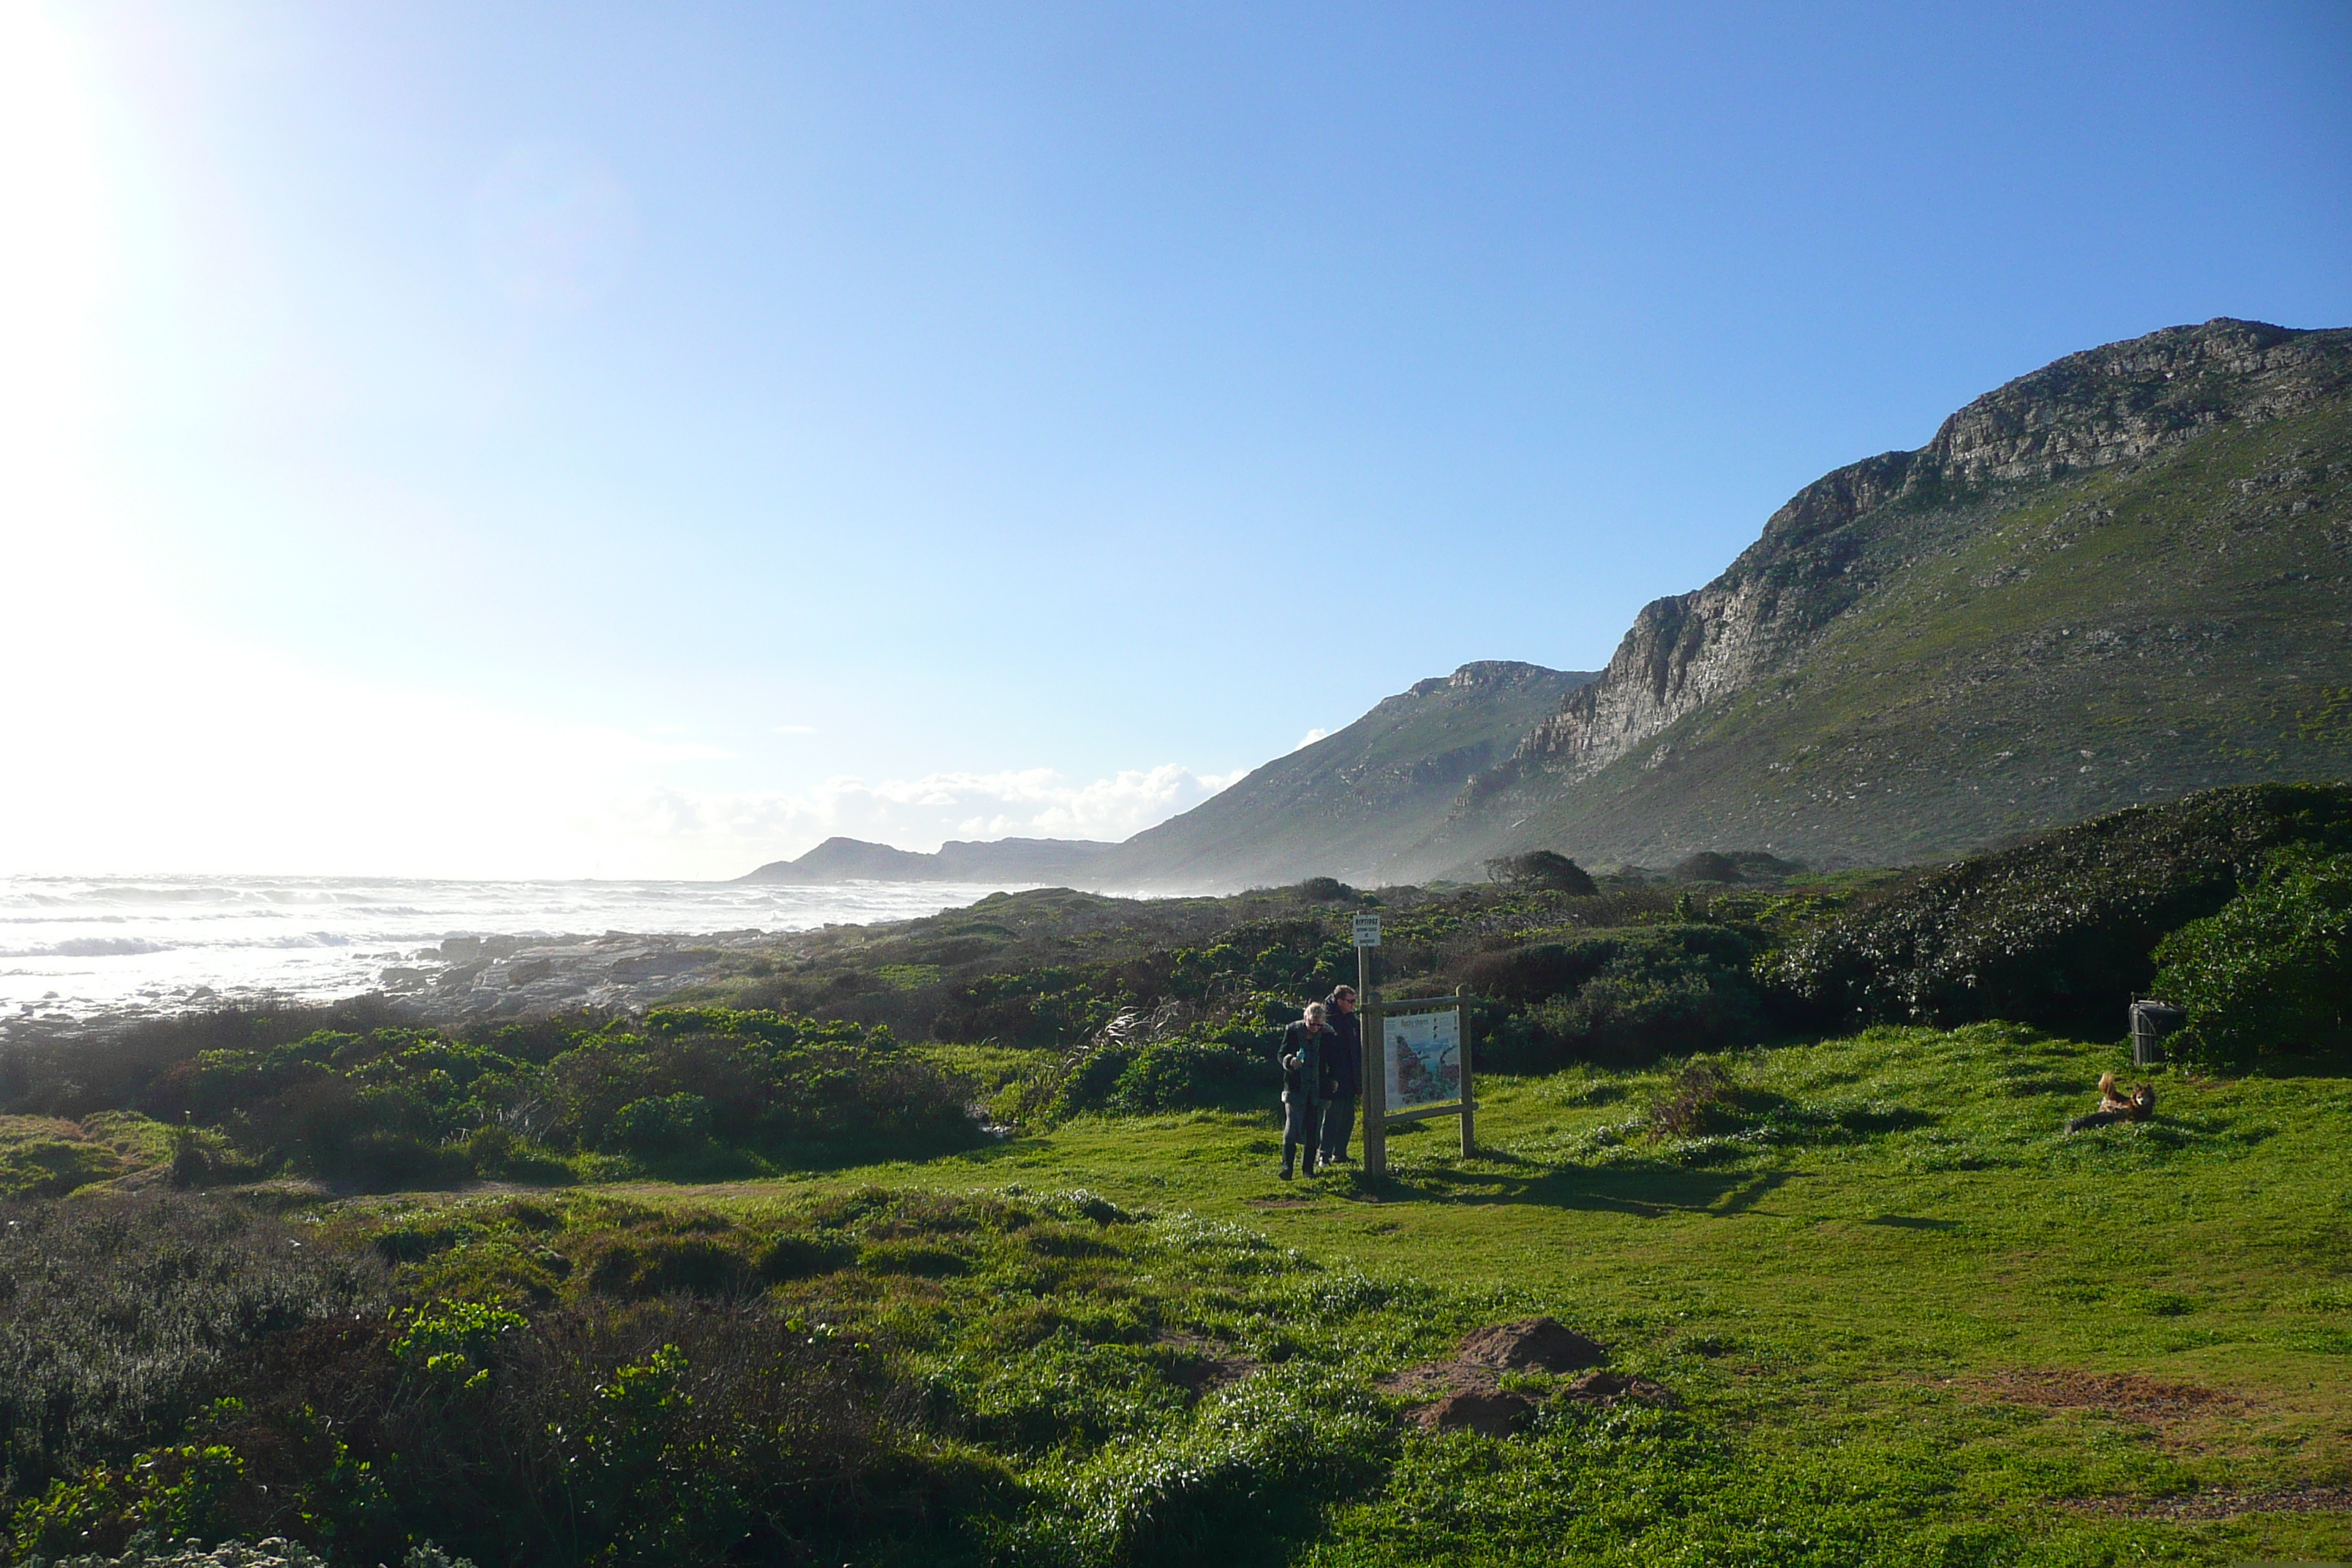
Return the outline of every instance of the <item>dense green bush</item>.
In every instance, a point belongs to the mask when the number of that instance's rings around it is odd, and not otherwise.
[[[1059,965],[1016,973],[985,975],[952,987],[934,1028],[940,1038],[953,1041],[995,1040],[1004,1044],[1045,1047],[1059,1047],[1089,1037],[1110,1018],[1114,1009],[1077,971]]]
[[[2273,853],[2259,880],[2212,916],[2188,923],[2157,947],[2156,993],[2185,1008],[2189,1019],[2169,1047],[2187,1059],[2210,1067],[2244,1068],[2263,1056],[2342,1048],[2352,1037],[2352,855],[2327,856],[2300,845]]]
[[[1084,1113],[1154,1114],[1202,1108],[1253,1109],[1276,1103],[1283,1079],[1271,1050],[1277,1033],[1240,1022],[1221,1026],[1197,1026],[1167,1038],[1139,1039],[1109,1033],[1037,1077],[1017,1105],[1007,1107],[1017,1117],[1051,1122]],[[1286,1003],[1284,1022],[1297,1010]]]
[[[1790,944],[1762,967],[1768,986],[1791,1020],[1831,1028],[1869,1022],[1918,1022],[1944,1026],[1999,1017],[2104,1038],[2122,1034],[2131,994],[2147,990],[2155,975],[2154,947],[2169,931],[2216,912],[2257,875],[2270,850],[2295,842],[2335,851],[2352,849],[2352,785],[2269,785],[2219,788],[2168,805],[2133,808],[2046,835],[2014,848],[1960,859]]]
[[[1478,953],[1464,967],[1465,981],[1478,994],[1505,1000],[1520,1008],[1554,998],[1569,996],[1601,972],[1620,949],[1615,935],[1598,933],[1569,942],[1545,942]]]
[[[1599,891],[1592,877],[1573,859],[1550,850],[1538,849],[1486,860],[1484,865],[1490,880],[1516,888],[1550,889],[1571,896],[1591,897]]]
[[[1111,1086],[1104,1108],[1124,1114],[1145,1114],[1209,1107],[1261,1107],[1275,1103],[1282,1086],[1282,1071],[1268,1056],[1213,1040],[1179,1038],[1150,1045],[1137,1052]]]
[[[897,1045],[887,1029],[717,1008],[676,1008],[653,1011],[640,1035],[605,1031],[586,1037],[548,1064],[543,1079],[557,1113],[547,1137],[563,1147],[629,1150],[650,1155],[689,1149],[709,1140],[790,1165],[814,1165],[861,1157],[920,1155],[969,1145],[978,1135],[965,1110],[971,1086]]]
[[[887,1510],[875,1484],[888,1471],[919,1468],[884,1409],[887,1395],[859,1345],[809,1335],[804,1326],[757,1307],[662,1302],[585,1310],[556,1307],[530,1315],[465,1301],[432,1301],[393,1316],[319,1322],[260,1342],[185,1439],[58,1483],[16,1513],[18,1552],[118,1552],[141,1531],[205,1540],[289,1534],[327,1546],[337,1562],[398,1561],[407,1542],[429,1536],[480,1562],[550,1561],[611,1564],[804,1560],[813,1540],[845,1541],[863,1516]]]
[[[135,1094],[140,1109],[172,1129],[173,1180],[188,1185],[284,1168],[376,1190],[454,1184],[478,1175],[538,1181],[569,1179],[564,1158],[601,1151],[658,1162],[714,1154],[796,1168],[870,1156],[919,1155],[967,1145],[977,1136],[965,1110],[971,1086],[898,1046],[887,1028],[710,1007],[656,1009],[638,1026],[592,1015],[461,1035],[403,1026],[311,1029],[293,1038],[246,1023],[222,1046],[223,1029],[165,1031],[157,1037],[199,1047],[175,1060],[145,1060]],[[26,1072],[26,1100],[70,1100],[69,1083]],[[109,1070],[111,1051],[147,1040],[137,1035],[89,1049],[102,1077],[133,1078]]]
[[[650,1152],[670,1152],[697,1145],[709,1136],[712,1124],[711,1102],[700,1095],[681,1092],[657,1098],[648,1097],[629,1102],[614,1112],[608,1131],[609,1139],[620,1147]]]
[[[1524,1011],[1524,1025],[1485,1017],[1477,1059],[1491,1070],[1543,1070],[1573,1059],[1622,1064],[1753,1042],[1763,1027],[1759,994],[1750,976],[1754,942],[1740,931],[1699,921],[1591,932],[1583,937],[1479,954],[1465,967],[1469,984],[1484,995],[1498,996]]]

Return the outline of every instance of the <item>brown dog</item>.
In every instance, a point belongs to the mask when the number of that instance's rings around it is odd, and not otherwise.
[[[2127,1096],[2123,1093],[2113,1072],[2106,1072],[2099,1079],[2101,1104],[2097,1111],[2074,1119],[2066,1124],[2069,1133],[2113,1124],[2119,1121],[2143,1121],[2153,1117],[2156,1100],[2152,1085],[2143,1083],[2133,1089]]]

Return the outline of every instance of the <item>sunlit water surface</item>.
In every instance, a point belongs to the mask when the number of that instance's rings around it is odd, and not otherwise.
[[[0,877],[0,1017],[80,1017],[121,1011],[167,1011],[268,994],[319,1001],[374,989],[385,964],[403,963],[452,935],[597,935],[608,931],[686,935],[754,929],[775,931],[913,918],[971,903],[996,888],[938,883],[859,883],[817,888],[667,881],[486,881],[317,878],[100,878]]]

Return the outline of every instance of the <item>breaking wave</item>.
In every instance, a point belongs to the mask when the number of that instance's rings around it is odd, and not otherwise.
[[[438,943],[452,936],[633,933],[677,935],[809,929],[824,924],[908,919],[975,901],[996,887],[867,882],[824,888],[699,882],[469,881],[406,879],[0,877],[0,1026],[11,1017],[76,1018],[104,1013],[165,1012],[251,995],[322,1001],[374,989],[384,967],[437,954]]]

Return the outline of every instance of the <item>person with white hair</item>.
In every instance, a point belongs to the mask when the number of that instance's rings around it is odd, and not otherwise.
[[[1286,1112],[1280,1179],[1292,1180],[1294,1161],[1302,1158],[1306,1175],[1316,1173],[1321,1114],[1318,1100],[1323,1076],[1322,1052],[1332,1036],[1324,1002],[1307,1004],[1301,1019],[1286,1026],[1279,1058],[1286,1076],[1282,1101]]]

